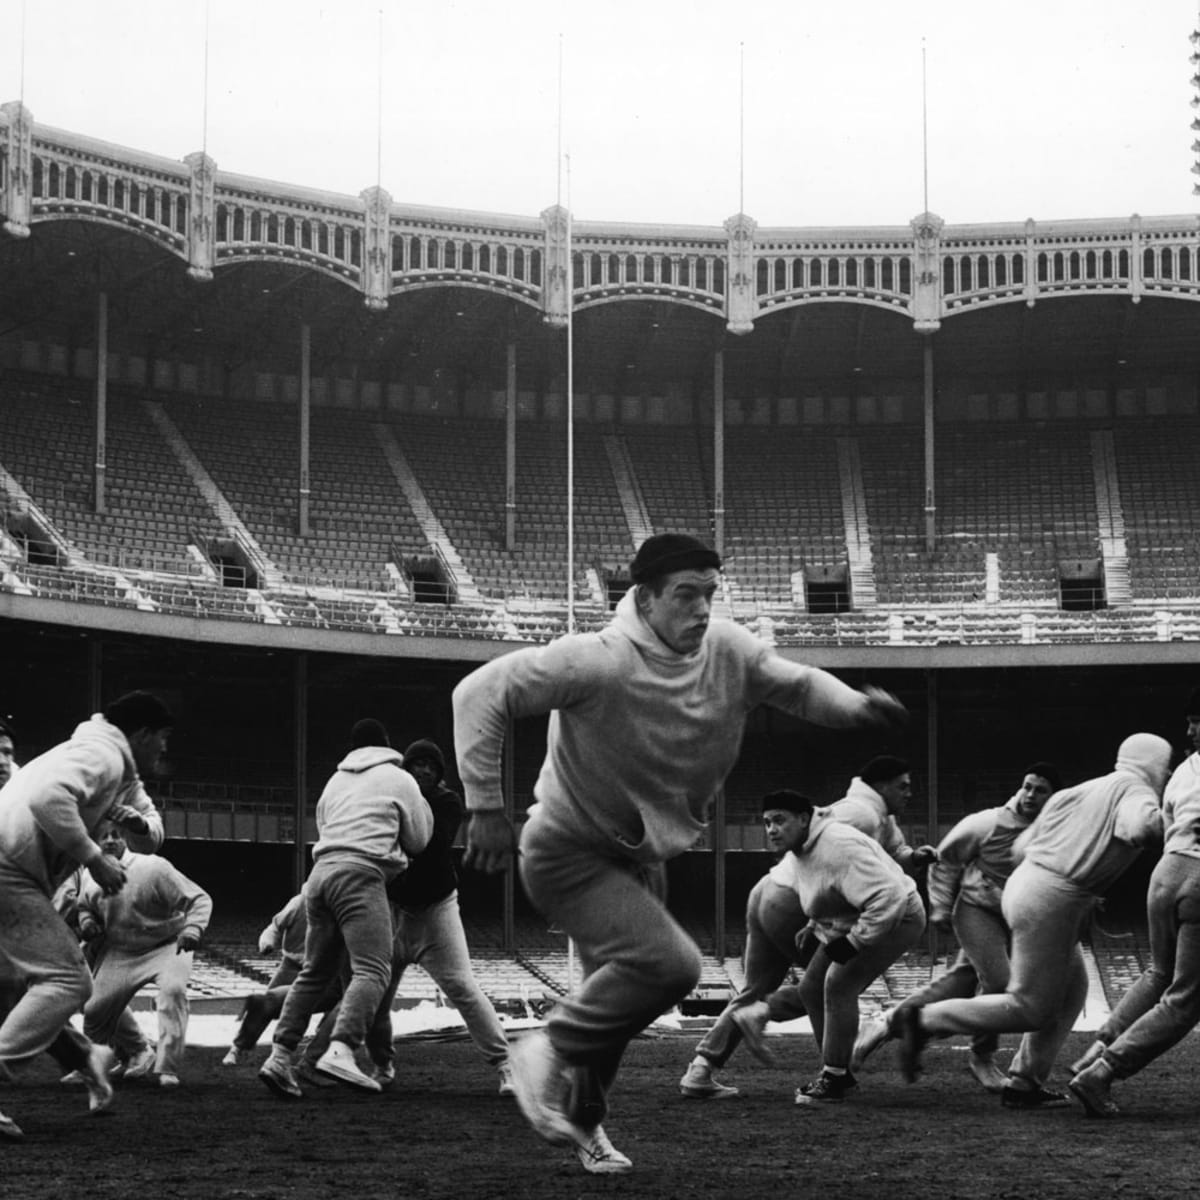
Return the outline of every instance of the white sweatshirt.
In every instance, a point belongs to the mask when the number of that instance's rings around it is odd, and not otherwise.
[[[546,756],[534,792],[539,816],[582,843],[641,862],[659,862],[688,850],[705,830],[713,801],[738,757],[747,713],[763,702],[824,726],[847,727],[864,721],[870,709],[867,698],[822,670],[792,663],[732,621],[712,620],[698,650],[682,655],[664,645],[638,612],[633,588],[620,601],[613,621],[600,632],[565,636],[547,646],[513,651],[477,669],[456,686],[453,698],[458,766],[469,811],[503,808],[500,762],[508,719],[551,712]]]
[[[426,848],[433,829],[432,813],[413,776],[402,768],[403,755],[388,747],[367,746],[350,751],[326,784],[316,808],[318,840],[313,850],[314,861],[357,860],[375,865],[389,881],[407,867],[408,856]]]
[[[1170,744],[1156,735],[1141,733],[1126,738],[1119,749],[1115,771],[1106,775],[1054,793],[1028,831],[1018,840],[1015,853],[1095,895],[1103,894],[1139,855],[1143,847],[1162,838],[1161,796],[1167,776],[1171,753]]]
[[[132,807],[146,820],[150,832],[142,836],[124,832],[128,845],[151,854],[163,845],[163,820],[141,784],[126,735],[98,713],[76,727],[72,737],[29,762],[0,791],[0,857],[40,883],[49,897],[72,870],[102,852],[90,834],[115,805]]]
[[[858,949],[881,941],[903,920],[909,910],[910,899],[916,895],[916,884],[878,842],[847,823],[814,813],[807,841],[797,852],[788,851],[769,873],[771,880],[795,891],[819,938],[826,943],[844,934]]]
[[[207,892],[160,856],[127,852],[119,860],[126,871],[126,885],[115,895],[105,896],[89,873],[85,873],[78,906],[80,932],[85,934],[90,926],[102,928],[105,946],[135,954],[176,941],[185,930],[199,938],[207,928],[212,914],[212,901]]]
[[[894,817],[888,810],[883,796],[859,777],[854,777],[845,796],[827,807],[817,810],[818,814],[849,824],[877,842],[904,870],[912,872],[914,849],[908,844]]]
[[[1174,853],[1200,857],[1200,752],[1192,754],[1176,768],[1164,791],[1163,820],[1166,831],[1164,837],[1164,853]]]

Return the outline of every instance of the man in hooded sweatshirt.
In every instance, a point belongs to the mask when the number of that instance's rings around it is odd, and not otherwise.
[[[126,883],[126,870],[93,839],[93,831],[106,818],[120,826],[133,846],[152,854],[163,842],[163,823],[140,778],[157,770],[174,720],[163,702],[146,692],[130,692],[77,726],[71,738],[27,763],[0,791],[0,954],[5,972],[24,980],[25,991],[0,1024],[0,1073],[48,1048],[92,995],[92,977],[77,939],[52,903],[56,887],[80,864],[88,867],[98,887],[107,895],[118,894]],[[108,1078],[113,1053],[80,1035],[72,1040],[75,1057],[56,1055],[64,1065],[78,1069],[88,1087],[90,1111],[101,1112],[112,1103],[112,1088]],[[0,1137],[22,1137],[16,1123],[0,1114]]]
[[[433,814],[433,832],[426,849],[413,856],[408,869],[387,886],[394,927],[391,979],[367,1043],[376,1065],[374,1075],[383,1084],[394,1080],[391,1004],[407,966],[420,965],[463,1018],[468,1033],[487,1062],[496,1069],[499,1077],[498,1089],[501,1095],[512,1095],[506,1034],[493,1006],[474,975],[459,906],[453,845],[465,812],[460,795],[445,785],[445,759],[439,744],[424,737],[410,744],[404,751],[404,768],[412,774]]]
[[[911,1083],[920,1071],[920,1051],[929,1038],[960,1034],[1024,1032],[1000,1098],[1005,1107],[1030,1108],[1068,1102],[1065,1094],[1045,1087],[1053,1064],[1086,1000],[1088,982],[1079,940],[1085,921],[1104,894],[1146,847],[1162,839],[1161,799],[1172,752],[1167,740],[1147,732],[1128,736],[1119,747],[1115,769],[1108,774],[1056,792],[1014,849],[1018,864],[1003,889],[1002,912],[1012,934],[1011,973],[1006,992],[898,1009],[892,1026],[901,1043],[901,1071]]]
[[[1073,1065],[1069,1087],[1091,1117],[1113,1117],[1120,1111],[1110,1094],[1112,1081],[1131,1077],[1177,1043],[1200,1022],[1200,689],[1188,698],[1184,714],[1192,752],[1175,770],[1165,789],[1163,803],[1164,851],[1150,878],[1147,899],[1151,960],[1147,968],[1113,1010],[1086,1054]]]
[[[391,975],[392,929],[385,887],[429,841],[433,825],[431,810],[380,722],[370,718],[357,721],[351,732],[351,750],[326,784],[315,810],[318,838],[313,850],[313,867],[304,888],[307,923],[304,967],[291,986],[276,1025],[271,1053],[258,1075],[281,1098],[302,1099],[294,1062],[297,1046],[346,956],[350,973],[328,1049],[317,1062],[318,1071],[364,1091],[380,1091],[380,1083],[358,1067],[355,1055],[373,1021]]]
[[[536,1132],[550,1143],[573,1147],[586,1170],[600,1174],[628,1171],[631,1161],[609,1143],[601,1123],[625,1047],[640,1031],[692,991],[700,976],[701,951],[665,907],[665,861],[686,851],[705,832],[714,800],[738,757],[747,713],[764,703],[830,728],[882,724],[903,717],[902,704],[875,687],[856,691],[826,672],[789,661],[738,624],[710,619],[721,563],[717,553],[693,536],[668,532],[647,538],[631,563],[632,586],[607,628],[501,656],[472,673],[454,689],[455,741],[470,819],[466,862],[490,872],[507,868],[515,851],[512,825],[505,813],[500,763],[509,720],[550,712],[547,751],[520,841],[521,882],[536,909],[575,942],[584,973],[582,984],[554,1007],[545,1029],[520,1038],[510,1055],[517,1101]]]

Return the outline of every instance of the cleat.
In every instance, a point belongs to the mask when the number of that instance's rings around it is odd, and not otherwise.
[[[250,1062],[251,1049],[240,1047],[235,1043],[230,1046],[220,1064],[225,1067],[232,1067],[246,1065]]]
[[[1107,1118],[1119,1115],[1120,1109],[1110,1096],[1109,1091],[1112,1081],[1112,1074],[1102,1060],[1098,1060],[1074,1076],[1068,1085],[1070,1092],[1080,1101],[1089,1117]]]
[[[513,1081],[512,1069],[508,1062],[504,1061],[498,1065],[497,1069],[499,1078],[498,1095],[505,1097],[515,1096],[515,1089]]]
[[[0,1112],[0,1139],[17,1140],[24,1138],[23,1132],[14,1120]]]
[[[104,1046],[93,1045],[89,1048],[87,1065],[80,1072],[88,1091],[89,1101],[89,1112],[93,1115],[101,1115],[109,1109],[113,1100],[113,1090],[108,1074],[115,1061],[115,1056],[112,1050]]]
[[[1002,1094],[1007,1082],[1007,1075],[998,1067],[990,1056],[982,1057],[971,1053],[967,1065],[967,1069],[984,1089],[991,1094]]]
[[[357,1063],[353,1049],[346,1043],[333,1040],[326,1051],[315,1064],[316,1071],[363,1091],[377,1092],[382,1089],[379,1081],[361,1070]]]
[[[894,1015],[895,1033],[899,1040],[899,1062],[902,1075],[907,1082],[914,1083],[921,1072],[921,1052],[929,1039],[921,1026],[920,1007],[899,1008]]]
[[[1001,1105],[1006,1108],[1029,1109],[1044,1107],[1059,1107],[1067,1105],[1069,1101],[1067,1094],[1038,1086],[1028,1089],[1022,1089],[1007,1085],[1001,1090]]]
[[[147,1045],[130,1058],[125,1065],[123,1076],[126,1080],[145,1078],[152,1073],[155,1065],[156,1057],[155,1046]]]
[[[739,1088],[732,1086],[724,1085],[712,1077],[712,1065],[701,1059],[690,1063],[679,1084],[680,1091],[683,1096],[694,1099],[707,1100],[730,1099],[739,1096]]]
[[[765,1028],[770,1018],[768,1004],[763,1001],[756,1001],[750,1005],[732,1010],[731,1017],[732,1021],[744,1038],[749,1049],[760,1061],[768,1065],[774,1065],[776,1061],[772,1052],[766,1045]]]
[[[855,1041],[849,1067],[852,1072],[860,1070],[868,1057],[893,1036],[890,1024],[890,1013],[884,1012],[871,1019],[862,1026]]]
[[[598,1125],[592,1130],[587,1132],[580,1129],[575,1148],[577,1156],[588,1173],[605,1174],[625,1173],[632,1169],[632,1162],[628,1157],[613,1147],[602,1127]]]
[[[514,1094],[522,1113],[537,1134],[549,1143],[556,1145],[578,1145],[580,1139],[588,1136],[586,1132],[572,1123],[565,1111],[570,1087],[567,1065],[556,1052],[543,1029],[516,1040],[510,1049],[509,1060]]]
[[[1096,1040],[1079,1059],[1069,1066],[1073,1076],[1079,1075],[1090,1067],[1103,1056],[1107,1046],[1103,1041]]]
[[[851,1073],[839,1076],[824,1071],[813,1082],[796,1090],[795,1101],[797,1105],[839,1103],[858,1088],[857,1082]]]
[[[74,1070],[62,1076],[59,1082],[63,1085],[72,1086],[82,1085],[84,1082],[84,1077],[82,1072],[78,1070]]]
[[[161,1072],[158,1077],[158,1085],[163,1088],[178,1088],[181,1082],[179,1078],[176,1074],[169,1072]]]
[[[257,1074],[265,1085],[281,1098],[296,1100],[303,1099],[303,1093],[298,1082],[291,1058],[291,1053],[276,1045]]]

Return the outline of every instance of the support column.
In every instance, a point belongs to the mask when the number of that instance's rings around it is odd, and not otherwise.
[[[714,391],[713,426],[714,446],[713,517],[715,549],[719,555],[724,556],[725,531],[724,476],[724,441],[725,407],[723,360],[723,350],[717,349],[714,355],[713,387]]]
[[[294,891],[299,892],[307,875],[307,858],[305,838],[307,793],[307,727],[308,713],[307,698],[308,676],[308,654],[302,651],[297,654],[293,670],[294,769],[294,791],[295,795],[294,816]]]
[[[927,336],[923,342],[924,402],[925,538],[926,550],[933,551],[936,543],[935,440],[935,419],[933,361],[932,339]]]
[[[512,955],[518,952],[515,934],[515,891],[517,871],[515,855],[512,867],[503,873],[502,946],[506,954]],[[504,811],[512,826],[516,830],[514,784],[515,737],[513,720],[509,718],[506,727],[502,770]]]
[[[101,291],[98,296],[97,319],[97,352],[94,483],[94,511],[100,515],[106,512],[105,486],[106,482],[107,373],[108,365],[108,317],[107,294]]]
[[[305,322],[301,326],[300,394],[299,399],[299,478],[297,532],[299,536],[308,536],[310,529],[310,417],[311,395],[311,333],[309,324]]]
[[[721,788],[717,794],[711,826],[713,833],[714,877],[714,911],[713,916],[714,938],[714,957],[719,962],[724,960],[726,935],[725,904],[727,885],[727,830],[726,825],[727,809],[725,788]]]
[[[515,549],[517,532],[516,525],[516,421],[517,396],[516,341],[508,341],[506,349],[506,393],[505,426],[506,468],[505,481],[505,548],[510,551]]]
[[[104,707],[103,654],[103,642],[101,636],[93,634],[88,638],[88,714],[98,712]]]

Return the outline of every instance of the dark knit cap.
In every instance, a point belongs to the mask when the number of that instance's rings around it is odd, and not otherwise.
[[[390,747],[391,743],[386,730],[381,722],[373,718],[364,718],[355,723],[351,731],[351,748],[356,749],[371,746]]]
[[[1053,793],[1062,789],[1061,776],[1057,768],[1053,763],[1046,761],[1037,761],[1032,763],[1025,768],[1025,775],[1035,775],[1045,779],[1050,786]]]
[[[439,780],[445,775],[445,759],[442,750],[432,739],[424,738],[415,741],[403,751],[403,758],[406,766],[412,766],[415,762],[422,761],[432,762],[437,767]]]
[[[143,729],[155,731],[172,726],[175,720],[166,705],[154,695],[144,691],[133,691],[119,697],[102,710],[103,717],[124,732],[127,736]]]
[[[762,799],[762,813],[774,810],[781,810],[797,814],[811,813],[815,806],[813,801],[808,797],[790,789],[782,789],[765,794]]]
[[[863,783],[872,786],[877,783],[890,781],[910,771],[909,763],[901,758],[890,755],[880,755],[869,760],[860,771],[860,777]]]
[[[15,743],[16,739],[14,728],[10,717],[0,716],[0,736],[6,736]]]
[[[1200,716],[1200,688],[1196,688],[1189,697],[1184,712],[1184,716]]]
[[[651,536],[642,543],[630,565],[630,577],[635,584],[651,582],[669,573],[689,569],[721,568],[720,556],[702,541],[688,534],[674,533],[664,533]]]

